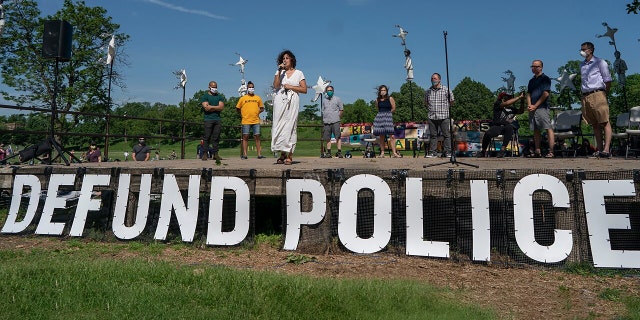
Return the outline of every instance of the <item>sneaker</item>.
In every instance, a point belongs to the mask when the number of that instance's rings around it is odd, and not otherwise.
[[[612,153],[606,152],[600,152],[599,154],[599,158],[611,159],[610,158],[612,157],[611,154]]]
[[[241,159],[244,160],[248,159],[248,157],[244,155],[243,156],[242,154]]]
[[[261,159],[267,158],[265,157],[266,156],[260,155],[256,158]]]
[[[343,156],[341,152],[342,151],[339,151],[334,155],[338,158],[343,158]]]
[[[497,158],[501,158],[505,157],[505,151],[503,150],[501,150],[497,152],[496,156]]]
[[[483,151],[479,151],[478,153],[477,151],[476,157],[478,158],[482,158],[486,157],[486,153]]]
[[[441,155],[442,159],[443,158],[449,157],[450,153],[446,151],[443,151]]]
[[[437,152],[435,151],[428,151],[425,155],[424,157],[426,158],[430,158],[437,157]]]
[[[599,158],[600,156],[600,151],[596,151],[590,156],[588,157],[590,158]]]
[[[321,155],[321,158],[332,158],[331,154],[329,153],[325,153]]]

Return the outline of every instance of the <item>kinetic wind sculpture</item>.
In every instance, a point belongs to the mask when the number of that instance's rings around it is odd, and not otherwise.
[[[413,98],[412,81],[414,77],[413,70],[413,66],[411,56],[411,51],[407,48],[406,43],[406,38],[409,32],[405,30],[398,24],[394,26],[399,29],[399,33],[391,36],[401,38],[401,44],[404,48],[405,63],[404,67],[406,71],[406,79],[409,83],[410,87],[411,111],[411,119],[414,119],[413,106]]]
[[[238,55],[239,59],[238,62],[229,65],[234,66],[239,66],[239,70],[242,76],[241,83],[241,85],[238,90],[239,95],[242,96],[246,94],[247,92],[247,86],[246,86],[244,69],[246,64],[248,61],[243,58],[240,54],[236,52],[235,54]]]
[[[173,73],[179,81],[175,88],[176,89],[184,89],[186,85],[187,81],[187,77],[185,68],[180,70],[174,71]]]
[[[107,59],[106,64],[112,65],[115,57],[115,35],[112,35],[111,39],[108,45],[107,54]]]
[[[184,159],[185,153],[185,144],[186,128],[185,119],[184,112],[185,114],[186,96],[186,89],[187,77],[185,69],[181,69],[173,72],[179,81],[175,89],[182,89],[182,130],[181,155],[181,159]]]
[[[514,85],[515,83],[515,79],[516,79],[511,70],[508,70],[503,73],[509,75],[509,77],[502,77],[502,81],[506,82],[506,87],[507,91],[509,94],[513,94],[515,93],[515,89]]]
[[[553,79],[557,81],[558,81],[560,86],[559,91],[561,94],[564,89],[564,88],[568,87],[572,90],[576,90],[573,80],[577,75],[576,73],[572,73],[570,74],[568,70],[564,69],[560,77]]]
[[[407,45],[405,44],[407,33],[408,35],[408,31],[405,31],[400,25],[396,24],[395,27],[399,28],[399,33],[396,35],[392,35],[393,37],[397,37],[401,39],[401,45],[403,46]]]
[[[325,92],[327,87],[330,85],[331,81],[329,80],[324,80],[320,75],[317,82],[312,88],[314,89],[315,93],[314,98],[310,101],[314,102],[317,101],[320,96]]]
[[[610,43],[609,44],[614,46],[615,47],[617,51],[614,35],[618,30],[617,28],[611,28],[606,21],[601,24],[607,28],[607,30],[604,34],[600,35],[596,35],[597,38],[608,37],[612,40],[608,42]]]

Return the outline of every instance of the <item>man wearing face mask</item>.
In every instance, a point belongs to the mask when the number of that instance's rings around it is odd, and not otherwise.
[[[248,159],[247,155],[248,141],[250,133],[252,131],[255,140],[257,155],[258,153],[258,159],[264,159],[265,157],[261,155],[260,132],[260,123],[259,114],[264,111],[264,106],[260,96],[255,95],[255,86],[250,80],[247,84],[247,94],[241,97],[238,101],[236,107],[237,112],[241,114],[242,138],[241,146],[242,150],[241,160],[245,160]]]
[[[594,45],[590,42],[585,42],[581,44],[580,55],[585,59],[580,64],[581,77],[582,107],[582,116],[586,122],[593,127],[594,135],[597,149],[592,156],[595,158],[610,158],[610,145],[612,134],[612,129],[609,120],[609,107],[607,99],[607,95],[611,86],[612,78],[606,61],[594,56]]]
[[[450,108],[454,103],[454,97],[452,92],[445,86],[441,84],[441,75],[435,72],[431,77],[431,82],[432,86],[425,91],[425,104],[428,108],[428,121],[430,136],[430,146],[429,151],[425,154],[425,158],[437,157],[437,142],[438,128],[444,136],[444,150],[440,156],[447,157],[452,153],[451,144],[451,129]]]
[[[133,161],[149,161],[150,155],[150,149],[146,144],[145,139],[144,137],[140,137],[137,144],[133,146],[133,155],[132,157]]]
[[[212,156],[217,162],[223,159],[218,155],[219,148],[219,143],[222,126],[220,114],[224,108],[225,97],[218,93],[217,82],[211,81],[209,84],[208,90],[199,100],[204,116],[204,150],[211,148]],[[203,152],[202,160],[208,160],[207,152]]]
[[[325,153],[323,153],[322,158],[332,158],[331,145],[331,136],[333,135],[337,142],[337,150],[336,157],[342,158],[341,147],[341,134],[340,129],[341,119],[344,108],[343,103],[340,98],[334,95],[334,87],[330,85],[326,87],[326,100],[323,101],[322,109],[323,123],[323,138],[326,143]]]

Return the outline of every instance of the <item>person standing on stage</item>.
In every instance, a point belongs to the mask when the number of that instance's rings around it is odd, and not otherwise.
[[[389,144],[392,151],[392,157],[397,158],[403,157],[396,151],[396,145],[395,130],[393,122],[393,114],[396,108],[396,104],[394,98],[389,95],[388,88],[385,84],[378,87],[378,93],[376,101],[376,106],[378,110],[373,123],[373,135],[379,137],[380,154],[378,158],[384,158],[385,152],[385,139],[388,134],[389,136]]]
[[[326,99],[323,104],[322,117],[323,115],[323,138],[326,143],[325,153],[321,156],[324,158],[332,158],[331,145],[331,139],[332,133],[335,138],[337,146],[337,152],[336,157],[342,158],[341,147],[341,137],[340,126],[344,108],[343,103],[340,98],[334,95],[334,87],[330,85],[326,87]]]
[[[609,107],[607,99],[607,95],[610,89],[612,78],[606,61],[593,55],[595,49],[593,43],[589,42],[585,42],[581,44],[580,54],[584,59],[580,64],[581,77],[582,107],[582,116],[587,123],[593,127],[596,150],[592,156],[596,158],[611,158],[610,147],[612,133],[612,128],[609,119]]]
[[[451,138],[451,129],[450,108],[454,103],[454,95],[447,87],[441,84],[441,77],[439,73],[434,73],[431,77],[431,82],[432,86],[425,91],[425,104],[428,108],[428,123],[430,135],[430,146],[429,150],[425,155],[426,158],[437,157],[437,144],[438,128],[444,136],[444,150],[441,156],[446,158],[452,153]]]
[[[527,109],[529,112],[529,120],[530,128],[534,133],[534,139],[535,149],[532,157],[541,158],[541,130],[546,130],[548,135],[549,150],[545,158],[554,158],[554,153],[555,137],[551,123],[549,99],[551,87],[551,81],[549,77],[543,73],[543,62],[540,60],[533,60],[531,67],[532,72],[534,75],[530,80],[528,84],[527,99]]]
[[[221,118],[221,113],[224,108],[225,98],[218,93],[217,82],[211,81],[209,84],[208,90],[199,100],[204,116],[204,150],[208,150],[211,148],[212,156],[217,162],[223,159],[218,155],[220,136],[222,127]],[[202,154],[202,160],[208,160],[207,151]]]
[[[261,154],[260,129],[260,123],[259,114],[264,111],[264,106],[261,97],[255,94],[255,86],[250,80],[247,84],[247,94],[241,97],[236,105],[236,109],[241,116],[242,138],[241,146],[242,150],[241,160],[245,160],[248,159],[247,154],[249,134],[252,132],[254,137],[258,159],[266,158]]]
[[[274,75],[273,86],[275,93],[273,101],[273,122],[271,148],[272,152],[280,152],[281,154],[277,161],[280,164],[290,165],[294,162],[292,158],[297,142],[297,125],[300,101],[299,94],[307,94],[307,86],[305,77],[302,71],[296,69],[297,61],[295,56],[290,50],[284,50],[278,55],[277,60],[278,69]]]

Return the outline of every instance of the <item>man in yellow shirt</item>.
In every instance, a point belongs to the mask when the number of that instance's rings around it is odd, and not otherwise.
[[[259,114],[264,111],[264,106],[261,97],[255,94],[255,86],[250,80],[247,84],[247,94],[240,98],[236,106],[236,110],[241,114],[242,136],[242,143],[241,141],[242,152],[241,159],[248,159],[247,155],[248,141],[250,132],[252,132],[255,140],[258,159],[266,158],[261,155],[260,134],[260,123]]]

